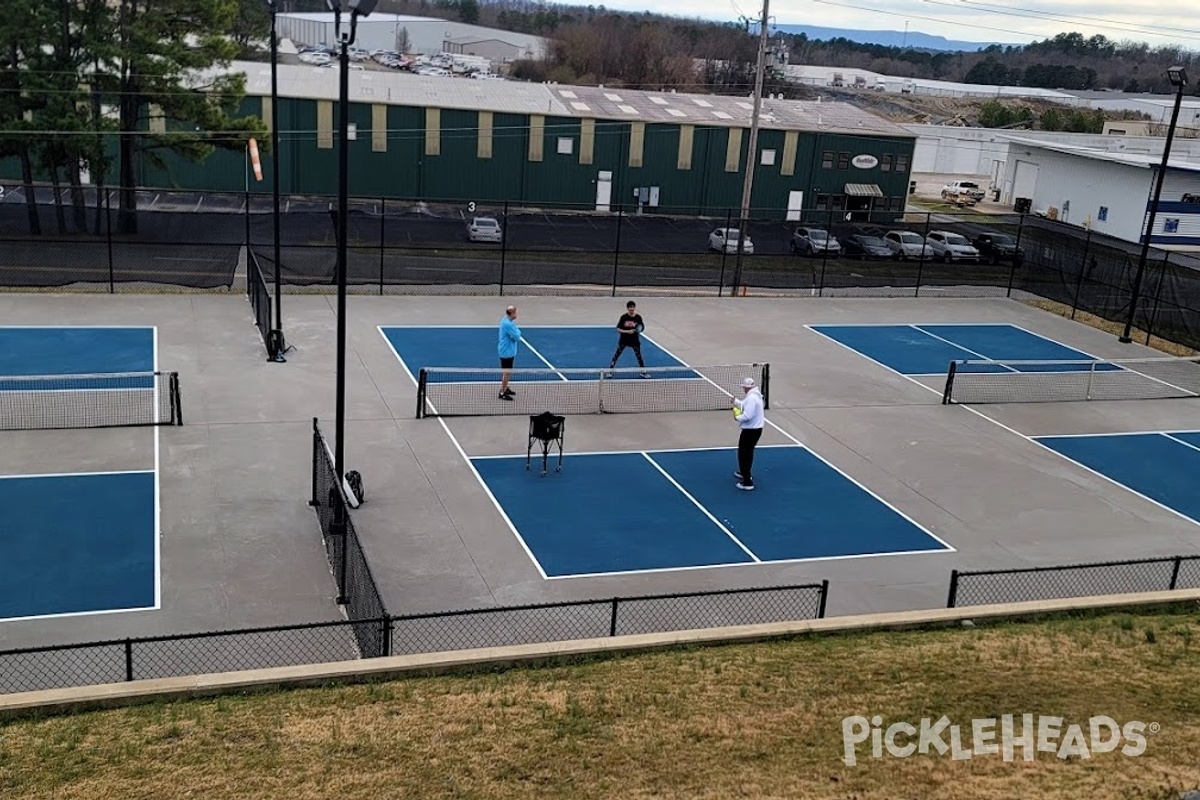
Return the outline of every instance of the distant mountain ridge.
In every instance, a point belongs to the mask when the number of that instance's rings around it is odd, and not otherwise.
[[[946,52],[964,51],[971,52],[983,49],[993,44],[1004,46],[1017,43],[1001,42],[973,42],[949,40],[941,36],[931,35],[911,30],[906,33],[901,31],[849,29],[831,28],[806,25],[774,25],[773,30],[794,35],[804,34],[811,40],[828,40],[836,38],[842,38],[859,43],[898,47],[907,47],[919,50]]]

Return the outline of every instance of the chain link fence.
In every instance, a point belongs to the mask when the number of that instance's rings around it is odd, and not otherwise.
[[[928,297],[1011,297],[1048,300],[1122,324],[1129,319],[1140,246],[1076,226],[1030,214],[923,213],[835,208],[761,211],[745,225],[750,244],[741,251],[717,235],[739,225],[736,210],[624,206],[531,208],[502,203],[355,198],[348,207],[347,283],[352,293],[466,295],[545,294],[614,296],[628,290],[702,296],[738,295]],[[12,192],[0,204],[0,286],[121,292],[165,285],[201,290],[228,289],[249,278],[247,246],[261,266],[264,283],[275,278],[291,292],[328,292],[336,284],[336,202],[331,197],[284,197],[280,217],[280,264],[274,264],[274,219],[271,198],[258,195],[139,190],[136,232],[116,230],[116,189],[83,188],[81,210],[70,205],[64,193],[39,186],[31,206]],[[1153,336],[1200,349],[1200,258],[1151,248],[1134,323],[1148,343]],[[981,250],[979,260],[947,259],[936,241],[958,235]],[[841,245],[835,254],[811,247],[810,228],[831,233]],[[470,224],[482,217],[496,220],[501,235],[483,235]],[[931,246],[902,249],[893,244],[902,231]],[[1015,249],[989,247],[998,235],[1010,237]],[[880,241],[894,245],[881,252],[870,245]]]
[[[1164,591],[1200,587],[1200,556],[1175,556],[1161,558],[989,571],[952,571],[947,608],[1081,597]]]

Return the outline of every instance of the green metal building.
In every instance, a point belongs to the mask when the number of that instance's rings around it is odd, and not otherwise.
[[[641,206],[647,213],[716,214],[740,207],[752,112],[751,98],[432,77],[369,69],[350,73],[349,189],[351,197],[396,198],[603,210]],[[916,136],[897,125],[847,104],[766,98],[762,103],[751,212],[760,219],[795,219],[799,211],[903,211]],[[238,62],[232,68],[247,73],[247,96],[242,110],[280,129],[281,192],[291,195],[335,195],[337,190],[336,112],[339,78],[337,69],[279,65],[279,119],[271,119],[269,64]],[[245,154],[219,151],[198,165],[168,157],[165,169],[141,164],[142,186],[211,190],[269,192],[276,162],[263,139],[261,182],[249,174]],[[9,179],[20,173],[11,162],[3,168]],[[150,126],[170,125],[150,112]]]

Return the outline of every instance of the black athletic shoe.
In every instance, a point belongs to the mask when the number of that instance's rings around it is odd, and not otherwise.
[[[732,474],[740,481],[741,481],[743,476],[740,472],[740,471],[736,471]]]
[[[507,388],[504,393],[510,396],[515,396],[516,393],[511,388]]]
[[[513,395],[505,393],[498,393],[498,399],[509,401],[513,401],[514,399]]]

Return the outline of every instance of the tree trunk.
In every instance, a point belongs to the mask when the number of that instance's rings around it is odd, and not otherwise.
[[[133,81],[125,79],[122,83],[123,92],[120,102],[120,113],[119,128],[121,132],[119,148],[119,204],[117,226],[118,232],[124,234],[137,234],[137,218],[136,175],[135,160],[138,149],[138,143],[135,135],[138,113],[138,100]]]
[[[64,235],[67,233],[67,228],[65,212],[62,201],[62,192],[59,177],[59,171],[56,153],[52,158],[49,168],[54,198],[54,210],[59,234]]]
[[[131,67],[127,62],[122,68],[120,83],[121,92],[119,104],[119,160],[118,181],[119,201],[117,231],[123,234],[137,234],[136,166],[135,161],[139,148],[139,142],[136,136],[140,98],[138,80],[131,72]],[[125,27],[138,15],[137,0],[121,0],[121,27],[120,36],[122,48],[131,44]]]
[[[23,185],[26,201],[30,234],[35,235],[41,235],[41,229],[34,184],[33,183],[33,171],[32,162],[27,145],[22,145],[20,156]]]

